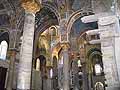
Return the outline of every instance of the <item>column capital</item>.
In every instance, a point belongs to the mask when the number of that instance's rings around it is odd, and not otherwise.
[[[70,47],[69,43],[62,43],[61,46],[64,50],[70,48]]]
[[[9,56],[13,56],[13,58],[16,54],[16,51],[14,50],[9,50],[8,53]]]
[[[41,7],[38,3],[33,0],[22,0],[22,4],[21,5],[25,10],[26,11],[34,14],[39,11]]]

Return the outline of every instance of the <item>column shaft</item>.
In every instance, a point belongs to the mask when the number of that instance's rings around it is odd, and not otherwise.
[[[64,64],[63,69],[64,80],[63,85],[63,90],[70,90],[69,87],[69,60],[68,49],[66,47],[63,51],[63,60]]]
[[[8,34],[10,35],[9,45],[9,49],[7,53],[10,58],[9,69],[8,68],[8,73],[6,79],[7,77],[6,88],[8,90],[12,90],[12,89],[16,87],[14,87],[15,85],[15,75],[14,75],[16,71],[15,69],[15,65],[16,53],[17,53],[16,50],[16,46],[17,34],[17,30],[14,26],[13,28],[15,29],[11,30],[12,31]]]
[[[32,61],[33,44],[34,36],[34,31],[35,17],[32,13],[26,12],[25,13],[25,20],[24,24],[23,37],[21,49],[20,54],[19,69],[18,75],[17,88],[19,90],[30,90],[31,73]]]
[[[50,70],[48,70],[48,74],[47,85],[47,90],[52,90],[52,81],[50,75]]]
[[[13,84],[14,71],[15,63],[15,55],[16,51],[11,51],[11,52],[10,56],[11,54],[10,59],[10,63],[8,76],[7,85],[7,90],[12,90]]]

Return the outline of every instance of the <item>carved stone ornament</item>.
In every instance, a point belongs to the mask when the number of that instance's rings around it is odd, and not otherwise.
[[[23,1],[22,2],[22,7],[27,11],[33,13],[35,13],[39,11],[41,6],[36,2],[34,1],[29,0],[25,0]]]
[[[63,49],[69,49],[70,47],[69,43],[62,43],[61,46]]]

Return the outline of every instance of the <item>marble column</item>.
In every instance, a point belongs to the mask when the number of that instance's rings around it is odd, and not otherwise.
[[[9,34],[10,34],[10,38],[9,45],[8,56],[10,57],[9,60],[10,58],[9,62],[10,60],[9,65],[8,73],[6,79],[7,77],[6,88],[8,90],[12,90],[14,88],[15,84],[14,81],[15,83],[15,75],[14,75],[16,71],[15,68],[15,62],[17,51],[18,50],[14,47],[16,47],[17,33],[17,28],[16,30],[14,26],[13,28]]]
[[[64,76],[63,81],[63,90],[70,90],[70,85],[69,87],[70,83],[69,85],[70,80],[69,73],[69,60],[68,49],[68,45],[66,44],[64,45],[63,46],[63,78]]]
[[[9,50],[10,59],[10,63],[8,75],[7,86],[7,90],[12,90],[13,84],[14,73],[15,61],[16,50],[15,49],[10,51]]]
[[[31,78],[32,62],[32,56],[33,48],[34,32],[35,18],[35,14],[38,10],[39,12],[38,4],[37,4],[33,1],[26,1],[28,2],[23,2],[22,6],[25,10],[25,19],[23,33],[23,38],[20,52],[20,56],[19,67],[18,75],[17,84],[17,90],[30,90],[31,84]]]
[[[50,75],[50,70],[48,70],[48,74],[47,85],[47,90],[52,90],[52,79]]]
[[[19,68],[18,77],[17,86],[18,90],[24,89],[28,90],[26,89],[30,89],[31,73],[32,59],[33,45],[34,31],[35,17],[32,13],[26,12],[25,13],[25,21],[23,35],[23,39],[20,53],[20,57]]]

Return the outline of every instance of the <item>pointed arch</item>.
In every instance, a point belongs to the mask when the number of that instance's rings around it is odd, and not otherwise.
[[[5,31],[0,32],[0,60],[6,60],[7,52],[9,46],[9,42],[10,36],[9,38],[9,33],[6,28],[0,28],[0,29]]]
[[[89,11],[85,11],[79,10],[75,12],[69,17],[67,24],[67,30],[69,34],[71,31],[72,26],[76,20],[77,21],[80,17],[81,18],[85,16],[92,15],[95,14],[93,12],[88,10]]]
[[[6,58],[8,46],[8,44],[4,39],[0,44],[0,59],[5,60]]]
[[[35,57],[35,54],[37,50],[36,48],[37,46],[37,42],[39,38],[40,34],[53,25],[59,25],[60,17],[60,15],[56,8],[51,5],[47,3],[43,3],[43,7],[38,13],[37,11],[36,17],[36,27],[37,25],[35,32],[35,33],[34,37],[35,35],[34,40],[34,52],[33,57]],[[40,22],[40,25],[37,24],[38,23]],[[49,14],[47,13],[45,12],[49,12]],[[42,16],[41,14],[42,12]],[[48,17],[50,18],[47,18]]]

